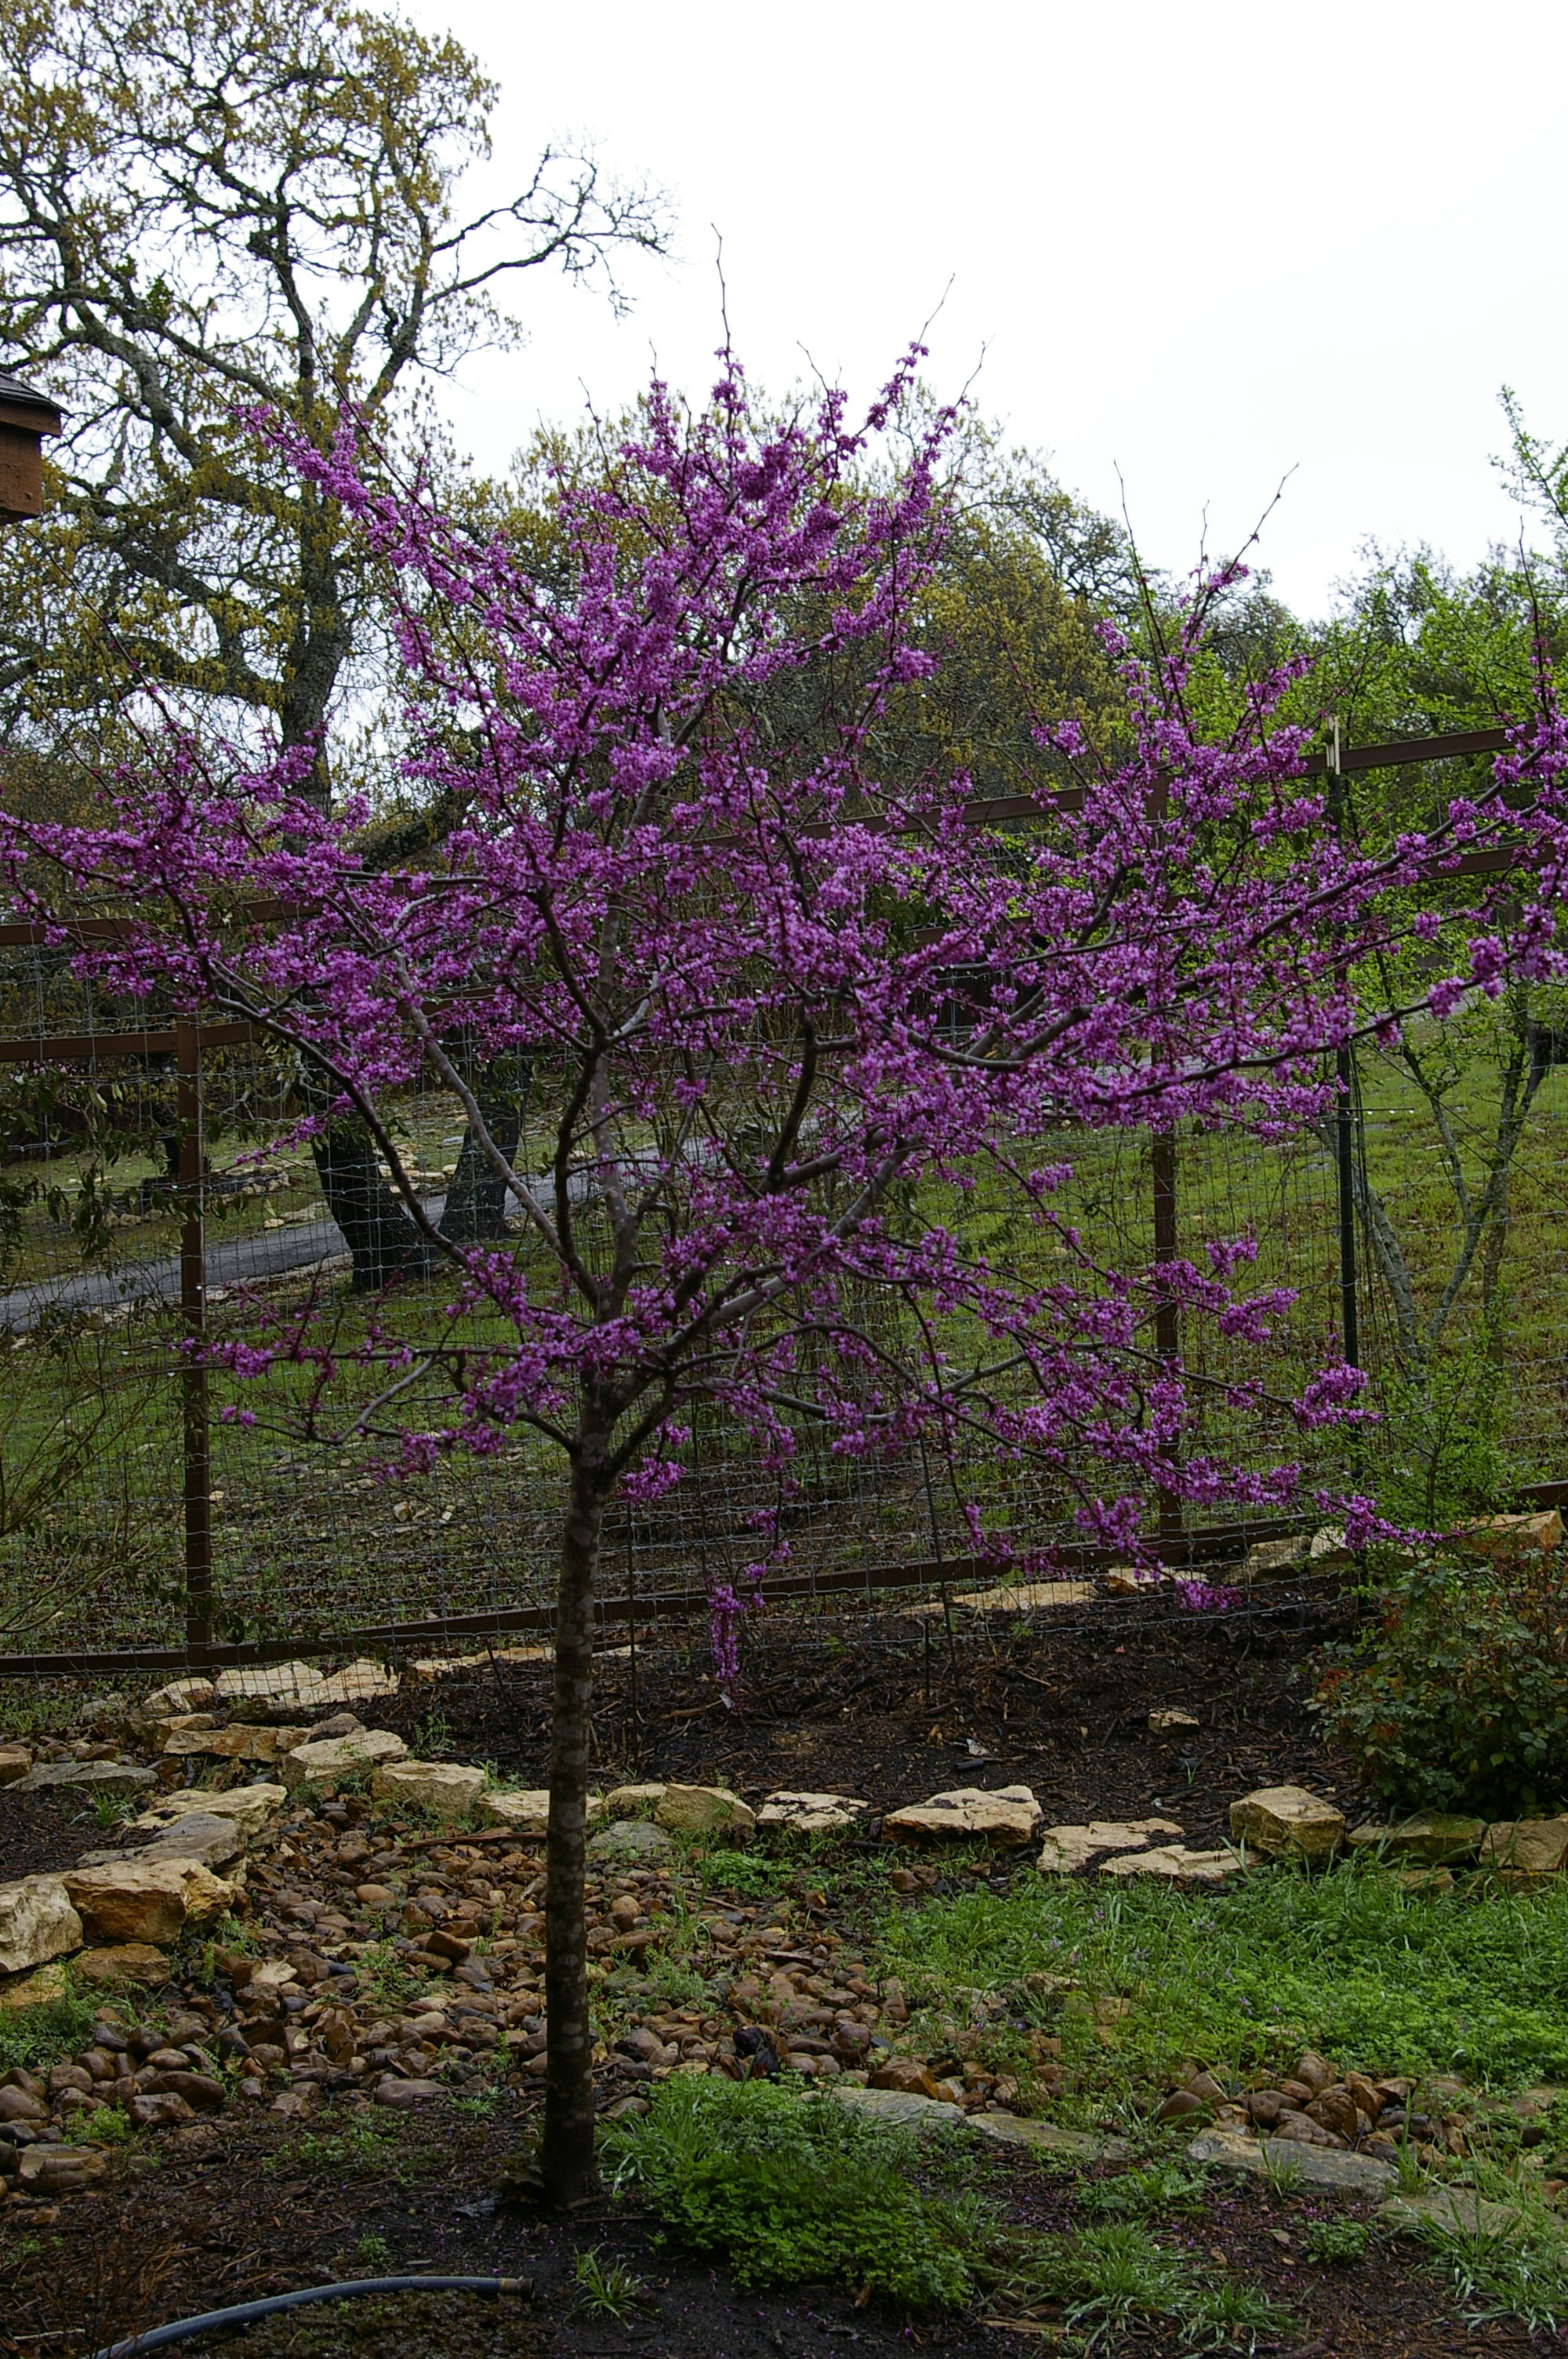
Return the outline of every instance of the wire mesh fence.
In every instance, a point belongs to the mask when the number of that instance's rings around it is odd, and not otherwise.
[[[135,1020],[72,973],[70,953],[15,927],[0,930],[0,1051],[8,1132],[0,1201],[0,1667],[7,1672],[367,1647],[421,1651],[543,1632],[549,1623],[563,1492],[561,1462],[531,1439],[387,1481],[378,1446],[349,1436],[308,1447],[274,1424],[229,1421],[242,1390],[188,1347],[253,1335],[258,1321],[313,1300],[340,1323],[357,1318],[349,1256],[308,1145],[275,1151],[302,1111],[298,1080],[273,1047],[242,1031]],[[681,1624],[757,1559],[763,1516],[786,1545],[765,1587],[797,1603],[908,1587],[928,1603],[997,1579],[976,1557],[964,1496],[1022,1552],[1082,1543],[1063,1483],[1024,1463],[977,1457],[952,1484],[919,1452],[857,1460],[806,1433],[785,1496],[742,1433],[705,1411],[686,1447],[687,1478],[655,1502],[612,1508],[607,1537],[607,1623]],[[1289,1286],[1297,1298],[1268,1354],[1200,1326],[1166,1335],[1197,1382],[1193,1448],[1246,1464],[1297,1456],[1312,1486],[1341,1487],[1362,1474],[1356,1443],[1336,1429],[1306,1437],[1239,1407],[1235,1387],[1259,1378],[1284,1396],[1339,1349],[1343,1277],[1339,1174],[1328,1131],[1265,1143],[1240,1128],[1184,1125],[1179,1136],[1082,1132],[1045,1144],[1074,1175],[1055,1207],[1082,1240],[1082,1265],[1141,1272],[1216,1238],[1252,1237],[1257,1286]],[[1560,1075],[1539,1091],[1482,1270],[1453,1315],[1461,1347],[1485,1353],[1507,1444],[1528,1480],[1551,1483],[1563,1468],[1564,1353],[1559,1340],[1564,1118]],[[1400,1364],[1400,1310],[1383,1228],[1398,1237],[1407,1288],[1428,1308],[1441,1297],[1465,1238],[1454,1187],[1454,1125],[1469,1125],[1483,1162],[1490,1113],[1484,1073],[1450,1095],[1446,1136],[1385,1061],[1363,1060],[1357,1077],[1356,1278],[1364,1354],[1377,1389]],[[458,1101],[432,1089],[405,1108],[405,1153],[427,1209],[438,1219],[458,1167],[464,1130]],[[1249,1533],[1279,1527],[1256,1510],[1217,1528],[1151,1495],[1145,1521],[1166,1560],[1239,1550]],[[964,1215],[993,1253],[1024,1250],[979,1190]]]

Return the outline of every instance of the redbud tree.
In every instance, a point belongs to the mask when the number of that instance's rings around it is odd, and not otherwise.
[[[974,825],[962,775],[881,776],[877,723],[934,666],[917,626],[920,591],[940,549],[950,415],[914,423],[912,358],[858,423],[838,394],[783,420],[763,414],[731,362],[696,414],[656,384],[600,475],[555,486],[556,557],[546,581],[424,505],[366,488],[351,442],[290,454],[401,579],[415,781],[464,808],[465,822],[423,864],[369,873],[355,849],[367,812],[315,809],[298,754],[246,773],[171,732],[92,828],[5,825],[16,906],[128,911],[135,932],[78,951],[102,982],[191,1013],[246,1018],[308,1064],[373,1134],[439,1279],[394,1288],[345,1343],[303,1315],[224,1353],[258,1389],[311,1368],[308,1420],[351,1372],[361,1432],[385,1437],[394,1472],[531,1433],[562,1465],[546,1912],[548,2065],[542,2170],[548,2195],[570,2201],[593,2183],[595,2120],[583,1915],[593,1598],[607,1506],[676,1484],[693,1411],[726,1419],[781,1482],[812,1427],[847,1456],[926,1448],[961,1475],[979,1451],[1047,1467],[1074,1495],[1086,1537],[1133,1552],[1151,1487],[1190,1500],[1291,1501],[1300,1471],[1227,1466],[1188,1447],[1190,1379],[1153,1342],[1161,1301],[1248,1344],[1267,1344],[1292,1298],[1246,1290],[1248,1240],[1215,1239],[1199,1258],[1119,1271],[1096,1265],[1065,1216],[1061,1133],[1206,1118],[1279,1131],[1322,1114],[1331,1051],[1360,1028],[1357,962],[1415,932],[1434,945],[1425,1007],[1500,983],[1506,958],[1480,898],[1464,921],[1430,908],[1432,870],[1494,840],[1531,846],[1507,960],[1562,980],[1555,917],[1568,831],[1557,786],[1563,734],[1550,715],[1522,731],[1492,794],[1367,853],[1342,842],[1301,773],[1306,734],[1277,718],[1291,671],[1260,686],[1227,743],[1198,742],[1183,693],[1201,629],[1201,592],[1162,653],[1126,664],[1130,753],[1108,767],[1057,732],[1082,787],[1022,833]],[[510,1243],[466,1246],[439,1236],[403,1159],[396,1106],[432,1081],[454,1094],[514,1211]],[[548,1136],[542,1173],[507,1154],[467,1076],[499,1057],[530,1060]],[[1357,1373],[1330,1364],[1285,1402],[1239,1386],[1237,1402],[1307,1427],[1357,1413]],[[1042,1251],[994,1259],[970,1243],[965,1208],[979,1184],[1016,1203]],[[734,1596],[715,1599],[722,1672],[733,1679]]]

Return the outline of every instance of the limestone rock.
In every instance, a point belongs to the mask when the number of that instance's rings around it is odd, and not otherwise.
[[[759,1826],[779,1827],[804,1833],[840,1832],[857,1825],[869,1814],[871,1807],[866,1801],[834,1794],[779,1791],[769,1795],[756,1814]]]
[[[1130,2162],[1135,2151],[1130,2142],[1116,2136],[1074,2130],[1043,2120],[1021,2117],[1006,2112],[985,2110],[967,2115],[969,2126],[982,2136],[1007,2145],[1021,2146],[1037,2152],[1061,2155],[1084,2162]]]
[[[1507,2238],[1519,2227],[1520,2215],[1514,2206],[1481,2198],[1472,2189],[1444,2188],[1396,2196],[1379,2206],[1375,2217],[1398,2234],[1420,2236],[1429,2223],[1448,2232],[1471,2237]]]
[[[235,1886],[214,1875],[195,1859],[163,1859],[143,1865],[133,1857],[119,1864],[70,1870],[61,1880],[88,1935],[94,1942],[160,1942],[176,1939],[187,1922],[202,1922],[225,1911],[235,1898]]]
[[[1063,1580],[995,1587],[983,1591],[955,1595],[951,1603],[971,1612],[1016,1613],[1092,1602],[1097,1593],[1091,1582]]]
[[[399,1683],[396,1675],[373,1660],[359,1660],[334,1673],[324,1673],[317,1666],[298,1660],[276,1665],[237,1668],[221,1673],[215,1686],[215,1700],[221,1703],[263,1701],[279,1709],[322,1710],[396,1696]]]
[[[1233,1840],[1244,1841],[1252,1852],[1267,1857],[1298,1856],[1311,1860],[1328,1858],[1343,1840],[1347,1826],[1345,1815],[1334,1806],[1300,1787],[1283,1786],[1255,1790],[1230,1806],[1229,1818]]]
[[[171,1681],[133,1705],[125,1716],[124,1730],[131,1741],[160,1743],[170,1727],[199,1715],[211,1716],[215,1690],[211,1679],[192,1677]]]
[[[1298,1572],[1327,1573],[1349,1569],[1355,1562],[1354,1553],[1346,1547],[1343,1527],[1325,1526],[1310,1536],[1296,1535],[1255,1543],[1249,1550],[1239,1571],[1243,1582],[1288,1577]]]
[[[414,1661],[410,1667],[415,1677],[423,1682],[485,1668],[495,1662],[525,1662],[552,1660],[554,1651],[551,1647],[535,1645],[490,1649],[464,1656],[421,1658]]]
[[[1160,1817],[1133,1821],[1054,1825],[1046,1830],[1038,1864],[1043,1873],[1076,1873],[1098,1854],[1108,1851],[1124,1854],[1144,1846],[1152,1836],[1181,1837],[1184,1832],[1180,1824]]]
[[[320,1675],[314,1666],[300,1660],[274,1665],[237,1667],[222,1671],[214,1685],[214,1700],[222,1705],[247,1699],[291,1705],[318,1685]]]
[[[440,2082],[428,2079],[401,2079],[387,2073],[378,2083],[373,2093],[376,2103],[393,2109],[412,2109],[447,2093]]]
[[[296,1984],[298,1979],[297,1970],[285,1959],[266,1959],[254,1965],[248,1974],[243,1976],[239,1971],[232,1969],[232,1979],[236,1991],[243,1990],[254,1996],[275,1994]]]
[[[510,1828],[527,1840],[543,1840],[547,1831],[549,1795],[547,1789],[493,1789],[479,1794],[476,1812],[483,1823]]]
[[[73,1961],[73,1971],[78,1979],[95,1988],[109,1990],[135,1988],[152,1989],[162,1987],[170,1979],[171,1966],[164,1951],[146,1942],[132,1942],[85,1950]]]
[[[589,1839],[588,1854],[596,1863],[649,1866],[665,1864],[674,1859],[676,1849],[672,1837],[662,1827],[647,1820],[622,1820],[607,1824]]]
[[[216,1873],[241,1859],[245,1847],[243,1835],[233,1818],[195,1811],[187,1813],[150,1841],[131,1851],[120,1846],[87,1851],[76,1864],[83,1868],[114,1864],[133,1858],[139,1864],[165,1859],[194,1859]]]
[[[228,1868],[243,1855],[247,1838],[238,1820],[226,1813],[193,1811],[183,1814],[170,1828],[138,1848],[134,1856],[141,1862],[178,1858],[194,1859],[215,1873]]]
[[[313,1792],[325,1785],[406,1757],[408,1749],[404,1741],[390,1731],[368,1730],[357,1734],[301,1745],[281,1758],[279,1766],[284,1785],[291,1794]]]
[[[35,2197],[60,2194],[92,2184],[107,2174],[112,2158],[105,2149],[94,2147],[74,2147],[61,2145],[38,2144],[24,2149],[19,2158],[17,2184],[22,2193]]]
[[[1098,1872],[1124,1878],[1141,1875],[1198,1883],[1219,1884],[1243,1869],[1243,1860],[1229,1850],[1195,1851],[1180,1844],[1172,1844],[1099,1858]]]
[[[185,1815],[211,1815],[232,1820],[249,1843],[265,1832],[281,1814],[288,1799],[287,1789],[278,1783],[255,1783],[218,1792],[199,1788],[177,1789],[162,1796],[134,1821],[137,1829],[157,1833],[177,1825]]]
[[[18,1744],[0,1745],[0,1787],[10,1785],[24,1777],[33,1766],[31,1753],[26,1746]]]
[[[663,1800],[667,1789],[665,1783],[655,1781],[620,1787],[612,1789],[605,1799],[605,1808],[612,1818],[629,1817],[642,1810],[654,1811]]]
[[[195,1732],[215,1732],[224,1725],[222,1715],[204,1710],[147,1718],[135,1733],[140,1740],[161,1751],[167,1748],[168,1739],[177,1734]],[[193,1745],[191,1750],[200,1749]]]
[[[59,1788],[81,1788],[94,1791],[130,1793],[156,1785],[155,1772],[123,1763],[103,1760],[76,1761],[68,1760],[38,1764],[10,1788],[13,1792],[44,1791]]]
[[[1298,1535],[1253,1543],[1240,1567],[1240,1578],[1244,1582],[1287,1577],[1304,1569],[1308,1560],[1310,1543],[1305,1536]]]
[[[482,1824],[508,1827],[523,1839],[543,1841],[547,1832],[549,1799],[548,1788],[528,1789],[491,1788],[481,1792],[477,1799],[477,1815]],[[607,1799],[592,1793],[587,1799],[586,1820],[590,1828],[601,1822],[611,1814]]]
[[[1173,1734],[1184,1729],[1197,1729],[1201,1724],[1196,1715],[1181,1707],[1167,1707],[1150,1710],[1147,1724],[1150,1734],[1155,1735]]]
[[[161,1749],[166,1756],[195,1756],[272,1765],[310,1738],[309,1725],[278,1725],[238,1722],[223,1727],[213,1725],[210,1715],[197,1715],[195,1722],[175,1724],[165,1737]]]
[[[1568,1815],[1552,1818],[1496,1822],[1487,1827],[1479,1847],[1481,1866],[1536,1877],[1549,1876],[1560,1871],[1568,1854]]]
[[[691,1834],[722,1833],[733,1840],[746,1841],[755,1830],[756,1816],[739,1797],[729,1789],[692,1785],[669,1784],[654,1814],[656,1824],[669,1832]]]
[[[399,1677],[384,1665],[369,1659],[358,1659],[336,1672],[329,1673],[319,1682],[319,1702],[346,1706],[395,1698],[399,1690]]]
[[[1390,1858],[1414,1859],[1438,1864],[1467,1858],[1476,1853],[1487,1829],[1484,1821],[1454,1814],[1425,1812],[1389,1825],[1368,1822],[1351,1831],[1346,1839],[1351,1848],[1379,1850]]]
[[[1188,2146],[1187,2154],[1194,2164],[1240,2171],[1260,2179],[1292,2173],[1305,2185],[1349,2195],[1372,2196],[1388,2191],[1398,2181],[1397,2169],[1373,2158],[1292,2139],[1253,2139],[1231,2130],[1213,2129],[1200,2133]]]
[[[169,1682],[150,1693],[135,1709],[135,1713],[155,1717],[205,1711],[214,1703],[217,1692],[214,1682],[206,1677],[192,1675]]]
[[[454,1763],[433,1763],[404,1759],[386,1762],[373,1773],[371,1788],[373,1798],[420,1808],[444,1821],[455,1822],[468,1816],[485,1786],[485,1773],[478,1767]]]
[[[69,1953],[81,1946],[83,1925],[60,1876],[36,1875],[0,1886],[0,1973],[17,1973]]]
[[[989,1791],[973,1788],[954,1789],[933,1796],[925,1802],[887,1814],[882,1821],[883,1838],[949,1838],[962,1840],[987,1840],[1007,1844],[1027,1843],[1034,1832],[1042,1814],[1033,1791],[1023,1785]]]
[[[916,2058],[894,2057],[871,2074],[868,2084],[872,2090],[892,2092],[908,2095],[920,2095],[941,2102],[936,2083],[927,2067]]]
[[[1562,1545],[1564,1528],[1561,1514],[1555,1507],[1538,1512],[1495,1516],[1461,1527],[1450,1536],[1466,1553],[1498,1561],[1527,1555],[1551,1553]]]
[[[1132,2158],[1131,2146],[1121,2138],[1061,2127],[1051,2123],[990,2111],[968,2112],[946,2099],[934,2099],[915,2093],[859,2085],[839,2080],[830,2083],[834,2098],[873,2118],[917,2128],[955,2129],[965,2126],[999,2142],[1086,2161],[1126,2162]]]
[[[1104,1576],[1105,1588],[1112,1595],[1128,1595],[1149,1594],[1158,1590],[1166,1576],[1160,1568],[1121,1565],[1109,1567]]]
[[[0,2012],[15,2012],[38,2006],[52,2005],[67,1995],[67,1969],[63,1960],[56,1959],[30,1971],[0,1979]]]

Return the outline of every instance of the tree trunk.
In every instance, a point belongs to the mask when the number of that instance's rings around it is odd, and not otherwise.
[[[325,1201],[349,1248],[352,1262],[352,1290],[356,1293],[377,1291],[397,1276],[421,1273],[428,1266],[428,1248],[397,1197],[381,1175],[371,1136],[358,1121],[335,1121],[311,1141],[311,1150]]]
[[[479,1147],[470,1127],[465,1127],[457,1167],[448,1191],[439,1227],[441,1235],[459,1245],[502,1239],[504,1235],[509,1192],[489,1157]],[[492,1060],[473,1085],[475,1097],[492,1141],[514,1165],[522,1133],[523,1113],[531,1082],[527,1060],[504,1056]]]
[[[588,2000],[585,1908],[587,1802],[589,1762],[594,1584],[606,1495],[595,1436],[585,1436],[583,1451],[574,1467],[561,1553],[556,1636],[546,1897],[547,2079],[540,2167],[546,2202],[568,2204],[597,2190],[591,2029]]]

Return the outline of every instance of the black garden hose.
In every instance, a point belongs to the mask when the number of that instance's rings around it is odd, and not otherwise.
[[[406,2291],[464,2291],[492,2298],[504,2294],[530,2294],[533,2287],[529,2279],[487,2276],[438,2277],[421,2275],[365,2278],[308,2288],[172,2321],[100,2349],[91,2359],[141,2359],[141,2354],[210,2332],[249,2325],[272,2315],[304,2306],[358,2296]]]

